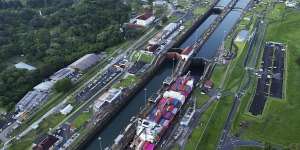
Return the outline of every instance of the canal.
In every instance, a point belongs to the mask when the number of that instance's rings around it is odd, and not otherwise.
[[[107,147],[112,145],[114,140],[118,135],[130,122],[130,118],[138,114],[140,108],[144,106],[145,102],[145,92],[142,88],[134,97],[120,112],[99,134],[98,137],[102,137],[101,138],[102,147]],[[234,10],[228,14],[211,36],[201,49],[197,56],[208,58],[213,57],[214,54],[226,35],[224,35],[224,31],[230,31],[238,20],[242,13],[238,10]],[[172,62],[168,61],[165,61],[162,66],[157,72],[153,78],[145,85],[144,89],[147,89],[146,95],[149,96],[155,93],[160,87],[164,79],[172,73]],[[200,38],[203,33],[207,30],[210,25],[217,17],[217,15],[213,14],[205,20],[179,47],[183,48],[187,47],[192,44]],[[86,145],[85,150],[91,150],[100,149],[100,144],[98,138],[94,138],[91,142]],[[219,2],[223,5],[228,4],[230,0],[222,0]],[[202,69],[193,67],[191,70],[196,70],[202,73]],[[241,0],[240,4],[247,3],[251,0]]]
[[[239,20],[242,15],[244,9],[245,10],[246,9],[250,1],[251,0],[241,0],[237,2],[234,8],[224,19],[217,28],[212,34],[206,42],[200,49],[201,50],[197,53],[196,57],[207,59],[212,59],[215,55],[217,50],[220,46],[229,33],[231,32],[235,25]]]

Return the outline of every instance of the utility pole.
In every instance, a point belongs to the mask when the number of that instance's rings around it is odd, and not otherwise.
[[[102,148],[102,139],[99,135],[98,139],[99,141],[100,150],[104,150]]]
[[[174,76],[175,72],[175,58],[173,56],[172,61],[173,59],[172,66],[172,76]]]

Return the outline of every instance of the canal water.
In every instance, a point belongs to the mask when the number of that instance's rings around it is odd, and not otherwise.
[[[219,15],[211,15],[190,35],[185,42],[182,43],[179,48],[186,48],[194,44],[202,35],[209,27],[212,23],[217,17]]]
[[[162,66],[155,75],[147,84],[144,88],[144,89],[148,89],[146,91],[142,89],[135,95],[133,99],[129,101],[128,105],[124,106],[124,107],[120,112],[105,128],[102,132],[100,132],[98,136],[101,137],[102,141],[102,147],[112,146],[114,140],[129,123],[131,118],[139,113],[141,107],[143,107],[145,103],[145,93],[147,97],[148,97],[155,93],[160,88],[162,84],[164,79],[172,73],[172,62],[166,61],[165,61]],[[97,137],[84,149],[89,150],[93,150],[100,149],[100,144]]]
[[[125,106],[117,116],[99,133],[98,137],[101,137],[102,141],[102,147],[112,146],[114,140],[118,135],[130,122],[130,118],[138,114],[140,108],[144,106],[145,102],[145,92],[143,89],[139,91],[129,103],[129,104]],[[241,14],[241,11],[234,10],[228,14],[220,25],[202,48],[197,56],[204,57],[213,57],[217,49],[221,43],[224,37],[224,31],[230,31],[234,25],[237,21]],[[159,89],[162,84],[163,80],[172,73],[172,62],[166,61],[151,80],[147,84],[144,89],[148,89],[146,93],[147,97],[155,93]],[[179,47],[183,48],[187,47],[192,44],[200,38],[204,31],[208,29],[209,25],[216,19],[217,15],[211,15],[208,19],[201,24]],[[88,150],[93,150],[100,149],[100,143],[98,139],[99,138],[95,138],[83,149]],[[228,4],[230,0],[221,0],[221,3],[224,5]],[[191,70],[197,70],[197,73],[202,73],[201,69],[193,67]],[[241,0],[243,3],[250,0]]]
[[[237,2],[233,10],[230,12],[228,14],[217,28],[212,34],[206,42],[200,49],[201,50],[197,53],[196,57],[207,59],[212,59],[215,55],[217,50],[220,46],[224,40],[231,31],[240,18],[242,14],[242,11],[246,9],[250,0],[241,0]]]

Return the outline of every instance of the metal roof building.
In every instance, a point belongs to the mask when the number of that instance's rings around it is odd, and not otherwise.
[[[66,78],[75,72],[75,70],[71,68],[63,68],[56,72],[52,75],[50,77],[51,80],[56,81]]]
[[[70,68],[77,69],[81,71],[84,71],[90,67],[94,65],[99,61],[99,57],[95,54],[88,54],[82,57],[78,60],[69,65]]]
[[[54,82],[50,81],[46,81],[44,82],[43,82],[35,86],[33,89],[38,91],[45,92],[50,92],[50,91],[54,85]]]
[[[35,67],[30,65],[23,62],[18,62],[20,63],[15,64],[15,68],[20,69],[26,69],[30,71],[35,70],[37,69]]]
[[[43,92],[37,91],[31,91],[27,93],[16,105],[16,110],[25,111],[29,111],[33,108],[41,104],[41,102],[45,100],[47,98],[48,94]]]

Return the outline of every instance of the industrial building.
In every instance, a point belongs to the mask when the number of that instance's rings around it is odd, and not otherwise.
[[[94,65],[98,62],[99,62],[99,56],[95,54],[88,54],[82,57],[78,60],[69,65],[69,67],[75,69],[75,70],[78,69],[80,71],[84,71]]]
[[[71,68],[65,68],[61,69],[53,74],[53,75],[50,76],[50,79],[53,81],[57,81],[65,78],[69,78],[73,74],[75,73],[75,70]]]
[[[40,104],[47,98],[48,94],[48,93],[37,91],[31,91],[27,93],[16,105],[16,110],[23,111],[21,112],[25,111],[29,111]]]
[[[117,99],[121,94],[122,93],[121,89],[112,88],[110,89],[99,97],[94,103],[94,108],[93,106],[94,111],[97,111],[106,103],[104,102],[111,103]]]
[[[50,92],[54,85],[54,82],[52,81],[45,81],[35,86],[33,89],[37,91],[44,92]]]

